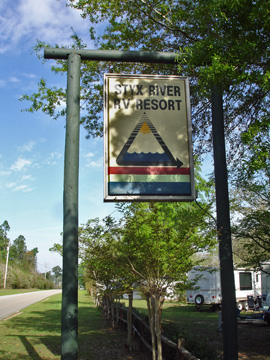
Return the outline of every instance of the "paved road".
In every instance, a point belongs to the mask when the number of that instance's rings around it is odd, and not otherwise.
[[[44,299],[52,295],[56,294],[61,293],[62,290],[43,290],[45,291],[27,292],[29,293],[16,294],[12,295],[0,296],[0,320],[10,316],[26,307]]]

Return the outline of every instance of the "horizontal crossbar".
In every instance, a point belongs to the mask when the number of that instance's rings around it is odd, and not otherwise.
[[[81,60],[100,61],[130,62],[153,63],[158,63],[177,64],[176,58],[178,54],[170,52],[159,52],[137,51],[129,51],[107,50],[98,50],[76,49],[54,48],[46,48],[44,51],[44,59],[68,59],[69,54],[77,54],[81,56]]]

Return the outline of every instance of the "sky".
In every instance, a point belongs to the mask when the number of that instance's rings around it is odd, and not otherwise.
[[[66,86],[66,77],[53,74],[50,69],[55,61],[50,60],[43,64],[32,51],[38,39],[51,44],[70,45],[71,27],[81,36],[89,49],[93,49],[94,45],[88,36],[89,22],[81,18],[78,10],[67,8],[65,0],[5,0],[1,0],[0,5],[0,121],[1,129],[0,134],[0,224],[7,220],[10,227],[8,235],[12,243],[20,234],[25,237],[28,251],[38,246],[37,267],[39,272],[49,271],[56,265],[62,266],[62,260],[60,255],[50,252],[49,248],[62,241],[61,233],[63,228],[63,183],[65,132],[65,119],[54,120],[41,112],[34,113],[22,112],[30,103],[18,101],[23,94],[30,94],[37,90],[38,81],[44,77],[51,86]],[[107,216],[115,210],[113,203],[103,203],[103,139],[86,140],[86,130],[81,129],[80,138],[79,211],[79,224],[85,224],[88,219]]]

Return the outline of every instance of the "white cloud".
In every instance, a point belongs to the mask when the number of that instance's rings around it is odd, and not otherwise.
[[[48,165],[55,165],[59,162],[56,161],[60,159],[61,157],[62,159],[62,154],[58,152],[52,152],[51,154],[50,152],[49,159],[46,161],[44,162]]]
[[[35,44],[37,38],[54,45],[55,43],[66,44],[70,43],[69,37],[71,33],[71,27],[78,31],[88,33],[89,23],[81,18],[79,11],[66,6],[67,0],[13,0],[11,7],[10,1],[1,0],[2,3],[0,7],[1,11],[0,20],[1,31],[0,36],[0,53],[13,50],[19,51],[21,42],[25,42]]]
[[[19,185],[15,187],[14,187],[12,191],[16,191],[29,192],[33,190],[33,188],[31,188],[27,185]]]
[[[86,160],[86,164],[84,165],[87,167],[102,167],[103,165],[103,158],[98,158],[96,157],[98,156],[91,152],[87,152],[89,153],[83,155],[83,156]]]
[[[11,166],[10,170],[11,169],[13,171],[21,171],[26,168],[26,167],[31,165],[31,161],[26,159],[20,158]]]
[[[15,187],[17,183],[15,182],[9,182],[11,183],[7,183],[6,186],[8,188],[14,188]]]
[[[11,190],[12,192],[16,192],[20,191],[25,192],[29,192],[33,190],[33,188],[28,185],[27,182],[30,181],[34,181],[35,179],[30,175],[24,175],[20,178],[22,179],[16,179],[19,181],[13,182],[15,181],[7,182],[5,185],[6,188]]]
[[[90,158],[94,157],[94,153],[88,152],[90,153],[88,153],[84,156],[89,159]]]
[[[24,151],[28,152],[32,151],[33,148],[36,144],[36,142],[32,141],[30,141],[26,143],[18,148],[20,152],[26,152]]]
[[[50,154],[50,158],[53,159],[58,159],[62,157],[62,154],[58,152],[53,152]]]
[[[30,175],[26,175],[22,176],[21,180],[23,181],[27,180],[32,181],[35,179]]]
[[[28,73],[22,73],[21,75],[29,79],[33,79],[37,78],[37,75],[36,74]]]
[[[9,176],[11,173],[11,171],[2,170],[4,171],[0,171],[0,176]]]
[[[95,160],[91,161],[86,164],[86,167],[103,167],[103,159],[102,158]]]
[[[20,82],[20,81],[17,77],[13,76],[9,78],[9,82],[16,83]]]

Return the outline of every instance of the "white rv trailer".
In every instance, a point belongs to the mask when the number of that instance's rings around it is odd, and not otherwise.
[[[237,306],[239,310],[246,309],[246,311],[249,307],[248,299],[253,299],[259,307],[270,306],[270,276],[264,271],[270,271],[270,264],[266,263],[256,270],[240,268],[234,270],[235,290]],[[193,289],[187,290],[187,302],[193,304],[199,309],[202,305],[210,305],[214,309],[220,308],[222,300],[221,287],[220,272],[218,268],[210,268],[196,267],[189,272],[188,277],[190,281],[195,282]]]

